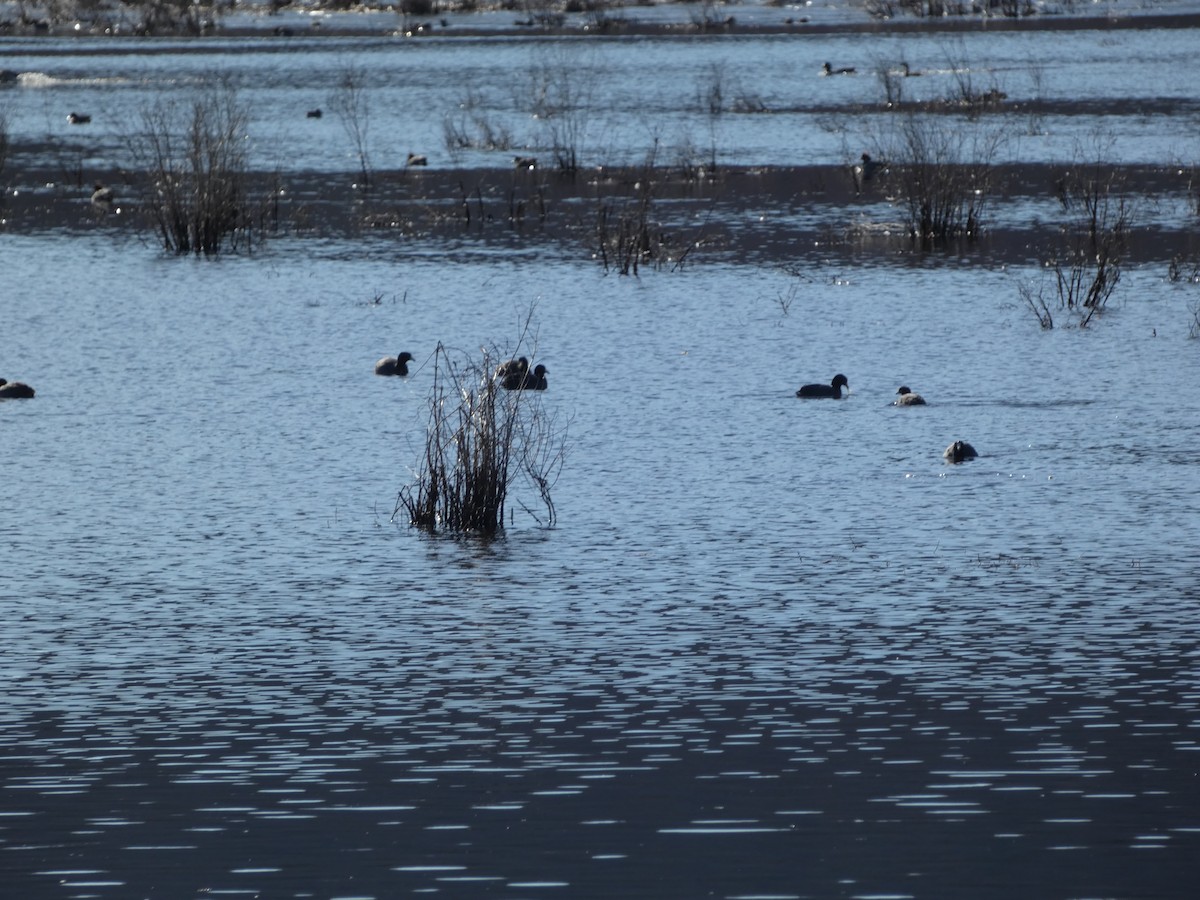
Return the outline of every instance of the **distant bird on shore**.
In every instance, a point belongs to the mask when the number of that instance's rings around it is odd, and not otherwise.
[[[841,399],[841,387],[848,387],[848,380],[844,374],[836,374],[829,385],[823,384],[805,384],[796,393],[796,397],[807,399],[824,398]]]
[[[956,464],[967,460],[977,458],[978,454],[974,447],[965,441],[958,440],[947,447],[942,456],[948,461]]]
[[[0,378],[0,399],[32,399],[35,395],[34,389],[25,383],[17,382],[8,382],[5,378]]]
[[[898,396],[893,405],[900,406],[926,405],[926,402],[921,395],[913,392],[906,386],[901,386],[897,392]]]
[[[100,212],[105,213],[112,211],[115,201],[115,195],[114,190],[110,187],[105,186],[99,182],[94,183],[94,190],[90,197],[90,202],[93,207]]]
[[[862,192],[863,187],[879,173],[887,167],[885,162],[874,160],[869,153],[863,152],[860,158],[860,162],[851,168],[857,194]]]
[[[410,353],[402,352],[396,357],[386,357],[378,361],[375,365],[374,374],[382,376],[405,376],[409,375],[407,363],[415,358]]]
[[[409,166],[427,166],[428,163],[426,155],[419,155],[410,152],[408,155],[406,165]]]
[[[528,156],[514,156],[514,162],[515,168],[531,170],[537,168],[537,161],[536,157]]]
[[[73,125],[79,125],[91,123],[91,116],[86,114],[81,114],[74,112],[70,112],[67,117],[68,122]]]
[[[854,67],[843,67],[835,69],[829,62],[825,62],[823,66],[822,75],[836,75],[855,74],[856,70]]]
[[[323,114],[322,110],[319,108],[315,108],[307,111],[306,113],[306,117],[312,119],[318,119],[322,118]]]
[[[546,375],[548,371],[544,365],[538,364],[532,372],[524,371],[515,371],[503,377],[502,387],[508,390],[535,390],[540,391],[548,389]]]

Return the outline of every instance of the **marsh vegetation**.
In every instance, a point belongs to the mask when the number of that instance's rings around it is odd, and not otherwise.
[[[1020,295],[1044,329],[1054,328],[1054,311],[1073,314],[1080,327],[1086,327],[1106,306],[1121,280],[1123,262],[1128,251],[1129,234],[1133,224],[1133,204],[1126,195],[1123,178],[1109,166],[1098,163],[1071,168],[1055,184],[1058,198],[1067,217],[1060,230],[1059,239],[1042,256],[1043,278],[1037,285],[1024,284],[1019,287]]]
[[[249,113],[232,87],[221,81],[200,90],[190,104],[182,107],[167,101],[144,109],[141,130],[131,138],[133,157],[141,163],[146,179],[144,208],[165,250],[178,255],[191,254],[213,256],[225,250],[250,249],[267,227],[269,197],[252,198],[248,185],[246,137]]]
[[[504,528],[511,488],[520,479],[532,487],[541,511],[519,500],[520,507],[543,526],[554,525],[556,514],[551,491],[561,471],[566,452],[567,429],[543,403],[537,393],[506,388],[507,370],[503,368],[504,356],[494,347],[481,349],[476,356],[454,352],[439,344],[433,356],[425,440],[412,481],[399,492],[393,518],[406,517],[410,525],[431,533],[494,535]]]

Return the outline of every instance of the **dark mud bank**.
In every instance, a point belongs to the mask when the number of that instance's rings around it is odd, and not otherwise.
[[[369,191],[363,191],[345,173],[299,172],[280,178],[258,174],[248,177],[258,232],[267,239],[385,240],[423,252],[460,252],[467,248],[588,256],[594,246],[602,209],[611,218],[648,201],[648,220],[674,256],[686,254],[690,263],[729,261],[784,265],[808,259],[841,258],[860,261],[931,258],[911,241],[906,228],[907,205],[887,176],[858,192],[850,170],[838,165],[695,170],[626,168],[581,171],[571,176],[547,169],[406,169],[375,172]],[[0,204],[0,230],[10,233],[61,231],[66,236],[97,229],[145,233],[148,243],[156,240],[142,209],[148,185],[126,172],[89,173],[86,179],[64,180],[58,171],[15,170]],[[1055,193],[1066,171],[1060,165],[996,165],[981,236],[934,252],[994,264],[1023,264],[1039,260],[1070,218]],[[1112,166],[1103,169],[1135,211],[1129,236],[1128,263],[1200,259],[1200,215],[1196,171],[1180,167]],[[94,180],[113,185],[118,200],[110,211],[90,203]],[[1164,216],[1165,208],[1187,210],[1182,216]]]

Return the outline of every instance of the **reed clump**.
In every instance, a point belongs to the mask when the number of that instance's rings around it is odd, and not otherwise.
[[[160,104],[142,112],[143,131],[135,138],[133,153],[146,170],[148,186],[145,208],[165,250],[180,255],[193,254],[210,256],[252,245],[256,226],[262,224],[266,204],[252,204],[246,182],[248,113],[231,87],[206,88],[182,114],[173,104]]]
[[[424,446],[413,482],[400,490],[392,519],[406,514],[411,525],[431,533],[495,535],[503,530],[510,490],[518,479],[528,479],[545,509],[541,515],[521,504],[541,525],[553,525],[557,516],[550,492],[561,470],[565,452],[566,433],[534,392],[504,389],[497,369],[500,355],[484,348],[478,360],[456,364],[445,347],[439,344],[433,358],[433,376]]]

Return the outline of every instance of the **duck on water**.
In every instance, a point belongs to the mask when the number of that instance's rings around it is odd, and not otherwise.
[[[925,399],[919,394],[911,391],[909,387],[905,386],[901,386],[897,392],[897,398],[892,405],[901,406],[926,405]]]
[[[943,456],[948,462],[955,463],[959,463],[970,459],[974,459],[978,457],[978,453],[972,445],[962,440],[957,440],[950,445],[944,451]]]
[[[396,357],[386,357],[378,361],[375,365],[374,371],[376,375],[385,376],[405,376],[409,375],[407,363],[415,359],[409,352],[402,352]]]
[[[0,399],[29,399],[34,398],[35,392],[33,388],[26,384],[21,382],[10,382],[3,378],[0,378]]]
[[[836,374],[830,384],[806,384],[796,391],[797,398],[814,399],[819,398],[842,399],[841,390],[844,386],[848,390],[848,380],[844,374]]]
[[[535,390],[539,391],[546,390],[547,386],[546,375],[548,371],[544,365],[538,364],[532,372],[525,370],[517,370],[504,375],[501,384],[507,390]]]
[[[502,363],[496,368],[494,377],[498,379],[503,379],[511,375],[527,373],[529,366],[528,358],[522,356],[521,358],[506,361]]]

